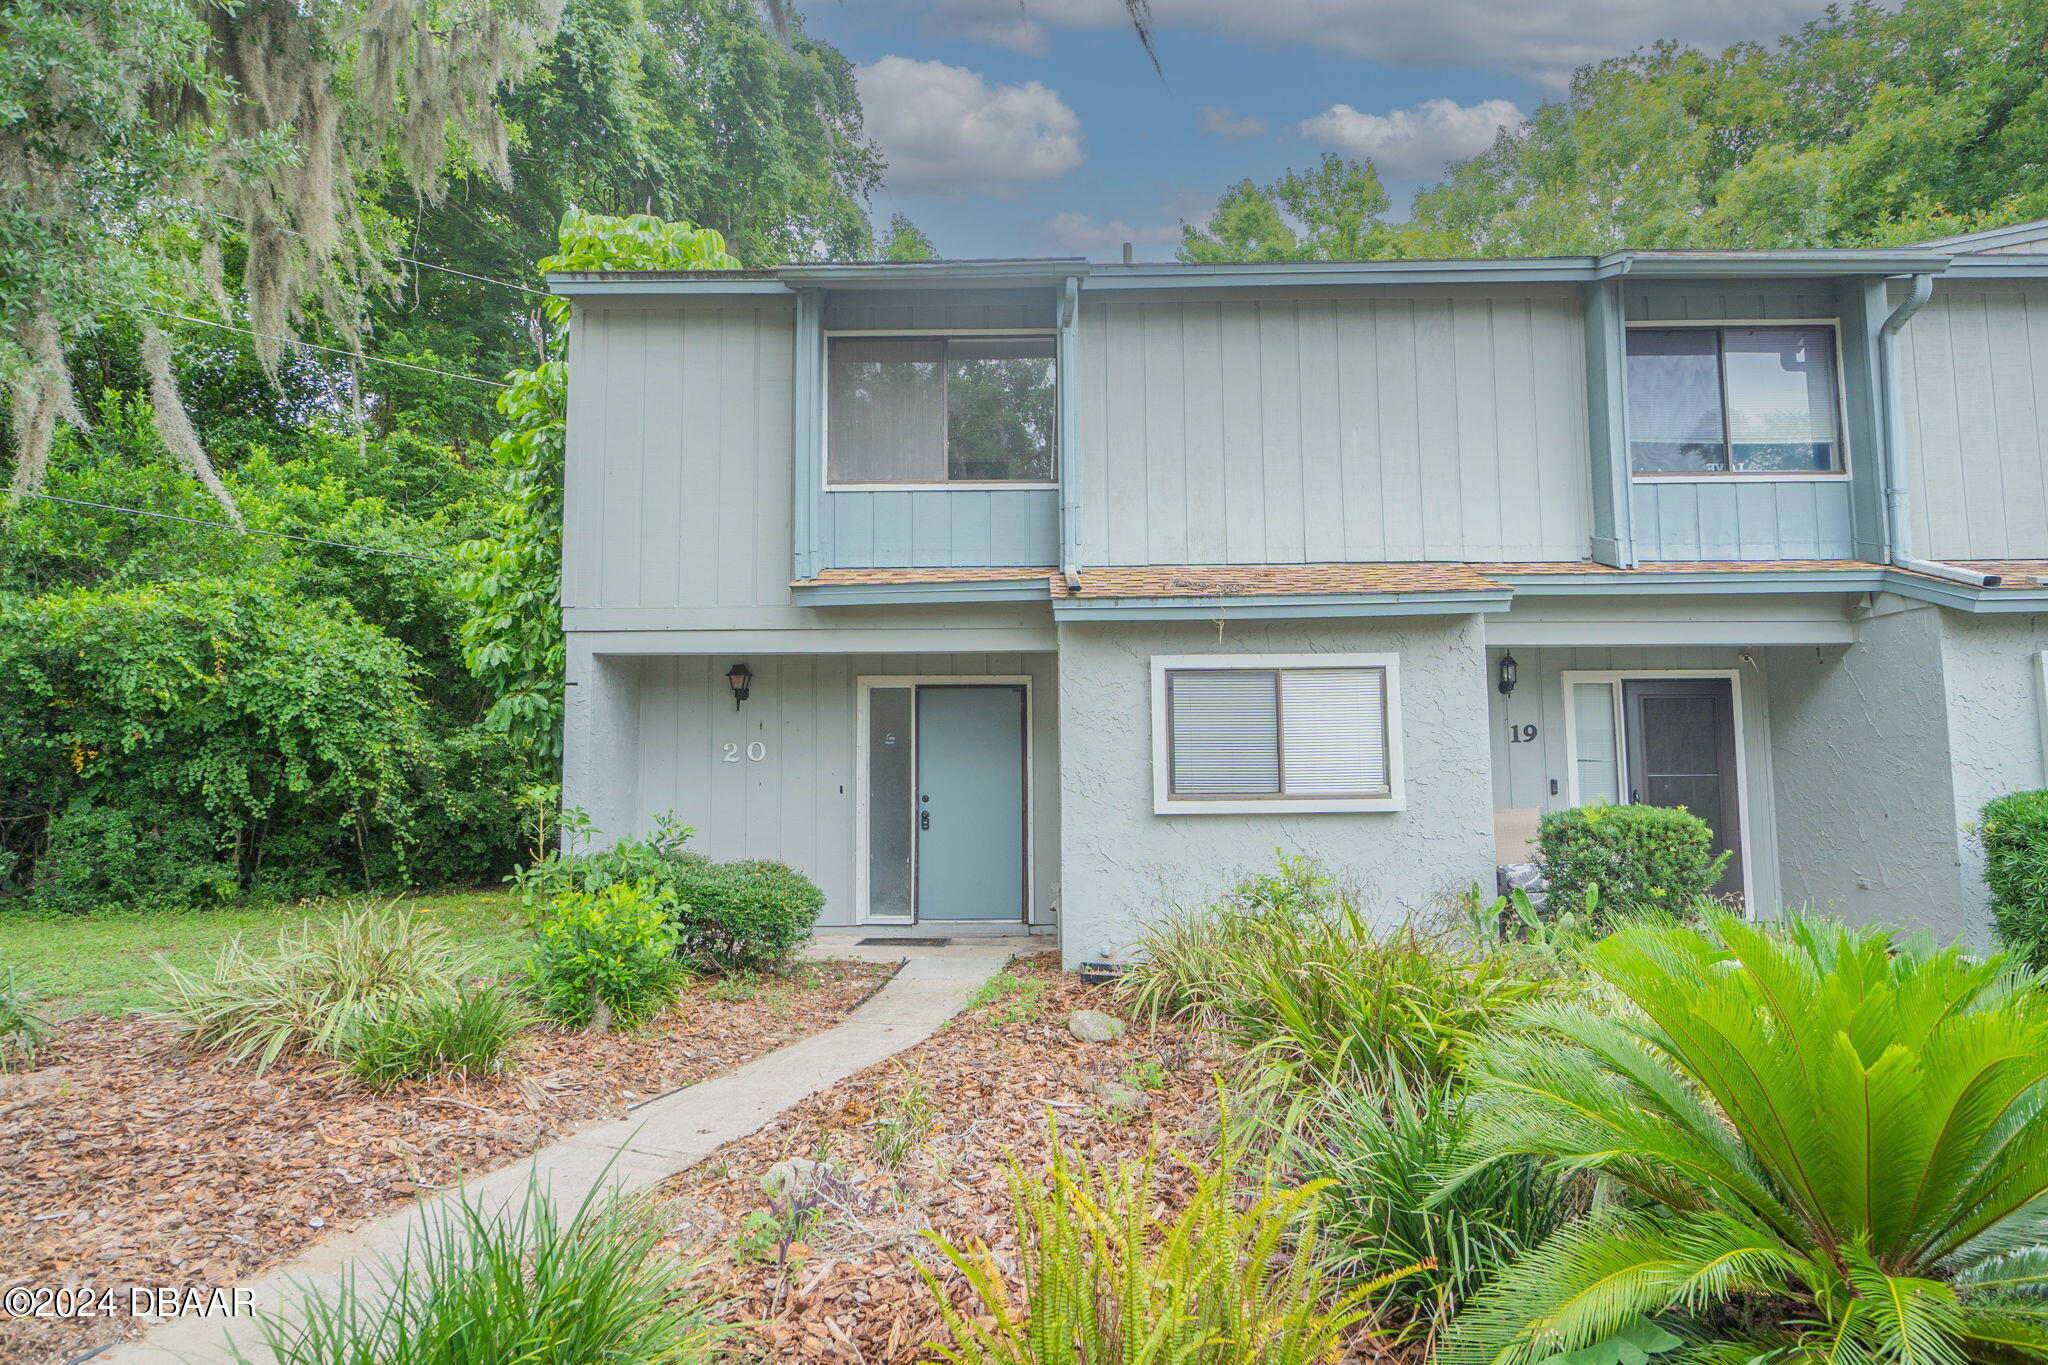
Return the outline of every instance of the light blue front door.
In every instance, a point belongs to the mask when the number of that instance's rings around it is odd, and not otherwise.
[[[916,689],[917,798],[915,815],[917,919],[923,920],[1022,920],[1025,913],[1025,690],[1016,685],[932,685]]]

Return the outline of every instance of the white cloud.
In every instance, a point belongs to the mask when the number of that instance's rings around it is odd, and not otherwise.
[[[1447,162],[1473,156],[1491,144],[1499,128],[1519,124],[1524,115],[1513,103],[1493,98],[1466,107],[1440,97],[1383,115],[1363,113],[1342,102],[1296,125],[1298,133],[1355,159],[1371,159],[1384,174],[1401,180],[1439,175]]]
[[[1234,108],[1204,105],[1199,108],[1199,126],[1202,133],[1220,138],[1226,141],[1241,141],[1264,134],[1269,128],[1268,120],[1254,115],[1239,116]]]
[[[1176,28],[1199,29],[1271,44],[1297,43],[1395,65],[1446,67],[1502,65],[1551,89],[1560,89],[1575,66],[1623,54],[1663,37],[1715,49],[1740,40],[1768,40],[1793,31],[1821,14],[1826,0],[1434,0],[1267,0],[1254,6],[1239,0],[1163,0],[1152,7],[1153,22],[1163,37]],[[944,32],[995,42],[1036,55],[1045,52],[1047,28],[1128,29],[1129,17],[1121,0],[1030,0],[1026,10],[1015,0],[895,0],[923,11]],[[1163,54],[1172,70],[1170,37]]]
[[[1214,196],[1186,189],[1171,196],[1158,207],[1159,221],[1130,223],[1120,218],[1102,218],[1075,211],[1061,212],[1040,225],[1039,235],[1049,248],[1090,256],[1116,258],[1125,241],[1136,247],[1179,245],[1183,222],[1204,222],[1215,208]],[[1157,259],[1171,254],[1138,250],[1134,253],[1141,258]]]
[[[1024,185],[1055,178],[1083,163],[1081,120],[1056,92],[1035,81],[1017,85],[991,85],[977,72],[941,63],[890,55],[856,69],[867,131],[881,147],[889,163],[884,182],[888,192],[954,198],[975,194],[1014,199]]]

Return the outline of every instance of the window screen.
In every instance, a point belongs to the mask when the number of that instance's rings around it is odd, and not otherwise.
[[[1631,328],[1628,334],[1627,392],[1631,463],[1635,472],[1651,474],[1780,473],[1834,472],[1842,469],[1836,391],[1834,331],[1829,325],[1774,327]]]
[[[1167,671],[1170,792],[1176,798],[1372,798],[1391,793],[1385,668],[1189,669]]]
[[[1052,482],[1056,468],[1057,384],[1053,337],[1049,335],[951,337],[829,337],[827,365],[827,462],[829,482],[836,484],[983,482]]]

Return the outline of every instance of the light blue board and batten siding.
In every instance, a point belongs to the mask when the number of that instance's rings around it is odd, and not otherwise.
[[[826,491],[819,497],[821,548],[825,567],[1021,567],[1054,565],[1058,560],[1059,518],[1057,489],[1034,489],[901,492],[891,491]],[[1057,320],[1053,291],[1040,287],[1028,289],[951,291],[859,291],[826,296],[823,321],[827,330],[959,329],[1046,328]]]
[[[1857,557],[1855,502],[1849,479],[1782,481],[1726,478],[1705,480],[1633,479],[1631,485],[1634,543],[1639,560],[1831,559]],[[1841,313],[1832,284],[1800,281],[1767,290],[1712,285],[1629,282],[1624,287],[1624,308],[1628,322],[1750,320],[1829,320]],[[1874,452],[1849,432],[1852,468],[1859,453],[1874,460]],[[1845,351],[1852,340],[1844,328]]]
[[[1901,333],[1900,373],[1904,392],[1914,550],[1929,557],[1967,559],[2048,558],[2048,284],[2032,281],[1963,284],[1938,281],[1932,300]]]
[[[1362,290],[1319,296],[1284,290],[1255,299],[1132,301],[1084,293],[1078,374],[1084,564],[1306,563],[1340,561],[1580,559],[1590,535],[1582,302],[1576,290],[1562,287],[1521,292]]]
[[[672,608],[786,606],[789,602],[794,316],[787,299],[673,305],[580,307],[574,328],[565,494],[564,606],[571,608]]]

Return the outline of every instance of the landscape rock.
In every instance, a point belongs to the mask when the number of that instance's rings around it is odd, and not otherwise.
[[[1125,1023],[1113,1016],[1098,1010],[1085,1009],[1073,1012],[1068,1019],[1068,1029],[1076,1039],[1087,1042],[1110,1042],[1122,1038],[1128,1030]]]

